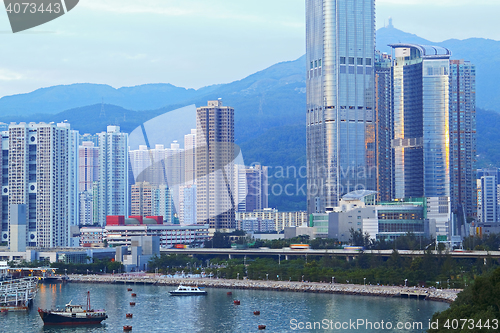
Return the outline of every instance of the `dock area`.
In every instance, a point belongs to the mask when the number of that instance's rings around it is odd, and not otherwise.
[[[167,286],[190,285],[195,285],[201,287],[233,289],[247,289],[300,292],[340,294],[369,296],[392,297],[411,298],[453,303],[461,289],[442,289],[396,286],[363,285],[351,284],[308,282],[280,281],[244,280],[211,279],[209,278],[174,278],[149,274],[142,275],[126,274],[119,274],[109,275],[69,275],[68,282],[79,283],[108,283],[129,285],[130,284],[147,284]]]
[[[0,312],[15,311],[27,311],[30,306],[32,305],[34,297],[36,296],[39,279],[36,277],[26,277],[24,278],[0,281]]]

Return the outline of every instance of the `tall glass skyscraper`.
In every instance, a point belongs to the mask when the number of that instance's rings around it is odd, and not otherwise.
[[[394,138],[391,145],[394,150],[394,168],[395,198],[424,197],[450,197],[450,137],[449,114],[449,59],[451,54],[449,50],[441,47],[424,46],[413,44],[393,44],[394,53],[393,70],[393,106]]]
[[[374,0],[306,0],[307,118],[308,213],[324,212],[325,208],[337,206],[339,200],[342,195],[354,190],[376,189],[375,127],[374,110],[374,65],[375,43],[375,7]]]

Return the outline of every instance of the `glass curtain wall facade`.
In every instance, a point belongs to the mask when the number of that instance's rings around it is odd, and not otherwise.
[[[377,180],[377,202],[393,200],[393,152],[391,146],[393,135],[392,106],[392,61],[389,55],[381,53],[377,50],[375,65],[375,110],[376,118],[377,166],[378,175]]]
[[[424,197],[450,197],[450,175],[449,160],[450,156],[449,103],[449,63],[450,51],[444,48],[424,46],[413,44],[393,44],[394,53],[393,70],[393,101],[394,135],[392,146],[394,150],[395,198]]]
[[[460,60],[450,60],[450,138],[451,150],[450,155],[452,211],[458,213],[456,215],[476,218],[477,214],[477,195],[476,172],[476,119],[475,96],[475,66],[468,61]]]
[[[354,190],[375,189],[376,183],[374,96],[375,13],[374,0],[307,0],[306,3],[307,121],[308,213],[322,213],[328,207],[336,207],[342,195]]]

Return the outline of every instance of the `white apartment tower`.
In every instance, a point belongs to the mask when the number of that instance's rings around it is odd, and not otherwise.
[[[128,134],[120,132],[120,126],[108,126],[106,132],[99,133],[99,175],[98,220],[101,225],[105,225],[106,216],[111,215],[128,215],[129,194],[128,177],[129,164],[128,151]]]
[[[96,147],[92,141],[83,141],[81,146],[78,149],[79,156],[78,173],[78,190],[80,210],[79,224],[82,225],[93,224],[93,197],[92,190],[94,181],[98,181],[99,177],[99,154],[98,147]]]
[[[46,248],[69,245],[69,227],[77,223],[77,215],[78,205],[77,198],[76,167],[78,158],[76,148],[78,133],[70,129],[70,125],[66,123],[58,124],[13,123],[9,126],[9,130],[2,135],[3,164],[8,166],[7,179],[2,179],[2,199],[7,205],[16,204],[26,204],[26,245]],[[10,216],[2,215],[2,241],[9,239],[8,233],[10,229]]]

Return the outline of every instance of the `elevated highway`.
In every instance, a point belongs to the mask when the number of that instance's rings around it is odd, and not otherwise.
[[[236,249],[201,248],[171,249],[162,248],[160,253],[171,254],[204,255],[226,255],[230,258],[242,256],[284,256],[285,260],[292,256],[323,256],[325,255],[343,257],[357,257],[363,253],[377,256],[388,257],[392,255],[393,250],[370,250],[360,251],[340,249],[317,250],[311,249],[301,250],[285,248],[283,249],[254,248],[240,250]],[[500,251],[453,251],[449,252],[441,251],[440,255],[450,255],[454,258],[466,258],[470,259],[487,258],[491,258],[500,259]],[[425,255],[426,251],[420,250],[398,250],[399,255],[403,257],[421,257]],[[433,254],[439,254],[438,251],[432,251]]]

